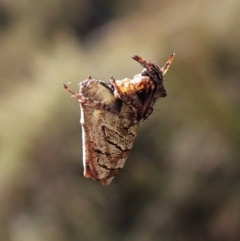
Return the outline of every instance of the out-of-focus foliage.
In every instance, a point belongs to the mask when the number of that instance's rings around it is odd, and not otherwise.
[[[193,241],[208,240],[225,241],[240,240],[240,53],[239,43],[240,35],[240,4],[239,0],[219,1],[215,0],[175,1],[147,1],[51,0],[32,1],[27,0],[0,0],[0,150],[0,240],[9,241],[91,240],[106,241],[186,240]],[[163,65],[172,51],[176,51],[176,57],[167,75],[165,84],[168,96],[157,103],[156,110],[146,123],[142,123],[137,140],[125,167],[109,187],[104,187],[99,183],[83,178],[81,158],[81,132],[79,122],[79,105],[62,87],[62,83],[71,82],[70,88],[78,90],[78,83],[89,75],[106,80],[112,75],[117,79],[133,76],[142,70],[130,57],[137,53],[146,59]]]

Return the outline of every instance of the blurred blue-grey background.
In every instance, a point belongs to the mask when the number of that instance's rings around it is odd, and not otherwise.
[[[240,240],[240,26],[240,0],[153,1],[99,0],[43,0],[39,1],[23,0],[0,0],[0,216],[0,240],[7,241],[66,241],[70,240],[127,241],[177,241],[200,241],[204,240],[223,241]],[[176,52],[176,57],[166,77],[165,86],[169,96],[157,102],[155,113],[141,126],[136,142],[124,169],[108,187],[83,177],[81,130],[79,123],[79,105],[62,87],[62,83],[71,82],[70,87],[78,92],[78,83],[89,75],[107,81],[112,74],[116,79],[132,77],[143,69],[129,57],[137,54],[148,60],[163,65],[172,51]]]

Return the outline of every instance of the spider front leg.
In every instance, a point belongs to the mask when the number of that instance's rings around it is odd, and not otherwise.
[[[169,57],[167,61],[163,67],[161,69],[163,75],[165,75],[167,72],[174,58],[175,53],[172,53]]]
[[[68,87],[67,85],[63,84],[63,86],[71,95],[72,96],[77,99],[82,103],[86,105],[93,106],[99,109],[105,110],[112,113],[117,113],[119,112],[118,108],[119,109],[117,105],[116,108],[112,107],[100,102],[93,100],[90,99],[85,97],[84,96],[77,93]]]
[[[131,105],[136,108],[140,108],[142,105],[142,104],[138,97],[135,93],[134,87],[130,82],[127,90],[126,88],[123,92],[120,88],[116,81],[113,77],[110,77],[110,82],[114,88],[114,96],[119,99],[120,99],[124,102],[129,105]]]
[[[149,107],[146,112],[145,117],[144,115],[144,120],[145,120],[152,114],[153,110],[153,108],[151,107]]]
[[[83,96],[77,93],[68,87],[67,85],[63,84],[63,86],[71,95],[73,97],[79,100],[79,102],[85,103],[91,105],[91,103],[89,103],[89,100]]]

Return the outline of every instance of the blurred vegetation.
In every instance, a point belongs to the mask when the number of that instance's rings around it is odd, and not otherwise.
[[[225,241],[240,240],[240,53],[239,43],[240,35],[240,2],[236,0],[222,1],[213,0],[173,1],[154,0],[150,2],[145,1],[51,0],[34,1],[0,0],[0,140],[0,241],[27,241],[105,240],[143,241],[148,240],[195,241],[202,240]],[[104,187],[98,182],[86,179],[82,175],[81,131],[79,123],[79,105],[62,87],[62,83],[71,82],[71,88],[78,90],[78,83],[90,74],[94,77],[106,80],[112,75],[117,79],[133,76],[141,71],[141,67],[131,60],[131,55],[138,54],[149,60],[163,65],[172,51],[176,52],[176,56],[164,83],[169,95],[157,103],[155,112],[141,127],[136,142],[125,167],[109,187]]]

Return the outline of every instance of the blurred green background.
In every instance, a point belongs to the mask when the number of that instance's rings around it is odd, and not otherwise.
[[[39,1],[23,0],[0,0],[0,151],[0,240],[5,241],[66,241],[70,240],[129,241],[163,240],[168,241],[197,241],[208,240],[225,241],[240,240],[240,44],[240,0],[151,1],[121,0],[104,1],[96,0],[43,0]],[[168,96],[157,103],[155,113],[141,126],[136,142],[124,169],[108,187],[83,177],[81,130],[79,123],[79,104],[62,87],[62,83],[71,82],[70,87],[78,92],[78,83],[89,75],[107,81],[112,74],[116,79],[133,76],[143,69],[129,57],[137,54],[162,66],[172,51],[176,53],[175,59],[166,77],[165,85]]]

